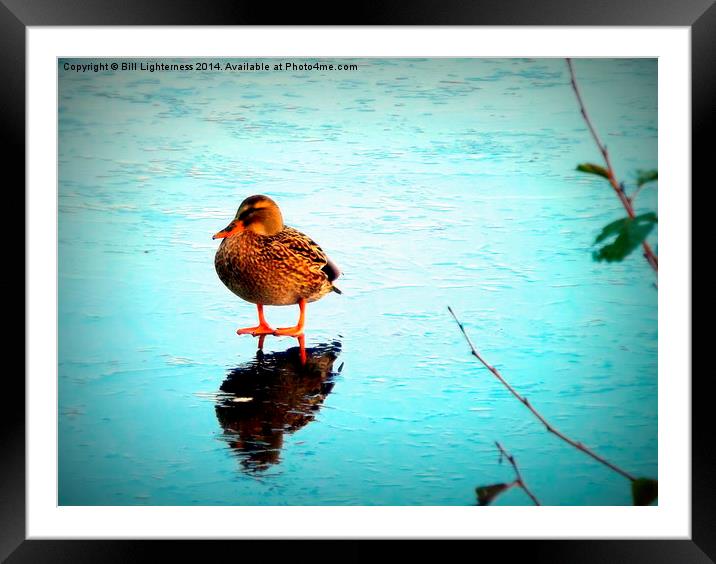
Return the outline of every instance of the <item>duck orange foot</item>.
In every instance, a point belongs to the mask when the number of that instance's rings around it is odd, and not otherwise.
[[[257,326],[237,329],[237,334],[240,335],[249,334],[253,336],[262,336],[270,334],[274,334],[274,329],[270,327],[265,318],[263,312],[263,304],[257,304],[258,319],[259,323]]]
[[[278,336],[287,336],[300,337],[304,335],[303,326],[297,326],[299,325],[291,327],[279,328],[273,331],[273,335]]]
[[[274,331],[273,335],[278,336],[285,336],[302,337],[305,323],[305,318],[306,300],[302,298],[298,303],[300,310],[299,320],[295,326],[289,327],[279,328]]]
[[[267,325],[259,325],[254,327],[241,328],[237,330],[237,335],[243,335],[248,334],[254,336],[273,335],[275,331],[273,328]]]

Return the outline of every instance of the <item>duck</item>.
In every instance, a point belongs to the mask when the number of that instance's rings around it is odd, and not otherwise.
[[[306,306],[333,292],[339,294],[343,293],[333,284],[342,272],[316,242],[300,231],[284,224],[281,210],[275,201],[264,195],[254,195],[242,200],[234,218],[225,228],[213,235],[213,239],[223,239],[215,254],[215,269],[219,278],[228,289],[243,300],[257,305],[258,325],[237,329],[237,335],[248,334],[261,337],[261,344],[265,335],[291,336],[303,339],[306,316]],[[264,306],[284,306],[299,305],[299,318],[295,326],[273,329],[264,316]]]

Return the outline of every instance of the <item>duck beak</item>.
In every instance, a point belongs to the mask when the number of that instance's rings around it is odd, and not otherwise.
[[[226,238],[236,233],[243,231],[244,227],[242,222],[237,220],[233,220],[227,227],[220,231],[215,234],[212,238],[213,240],[217,239]]]

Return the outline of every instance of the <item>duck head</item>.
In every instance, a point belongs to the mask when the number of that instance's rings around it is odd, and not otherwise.
[[[214,235],[212,239],[225,238],[248,229],[259,235],[274,235],[281,231],[284,226],[281,211],[275,202],[269,197],[262,195],[255,195],[245,199],[240,206],[233,221],[225,228]]]

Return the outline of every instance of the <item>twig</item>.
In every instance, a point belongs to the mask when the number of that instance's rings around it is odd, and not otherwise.
[[[629,217],[633,219],[636,215],[632,204],[634,197],[630,199],[622,188],[615,175],[606,146],[601,141],[588,115],[582,99],[580,91],[578,87],[571,59],[567,57],[566,61],[569,69],[571,80],[571,84],[580,107],[581,114],[589,129],[591,134],[601,153],[605,162],[609,181],[616,194],[619,198]],[[646,259],[655,272],[658,272],[658,258],[654,253],[647,241],[643,241],[642,246],[644,250],[644,255]]]
[[[516,479],[514,483],[515,484],[522,488],[525,493],[529,496],[535,505],[542,505],[539,501],[528,488],[525,483],[522,477],[518,467],[515,460],[513,456],[508,453],[501,445],[500,443],[496,441],[496,445],[501,453],[512,465],[516,475]]]
[[[629,200],[632,205],[633,205],[635,200],[637,196],[643,188],[647,186],[647,184],[645,183],[641,185],[629,196]]]
[[[532,405],[528,400],[517,392],[503,377],[498,370],[486,362],[478,352],[467,333],[462,323],[449,305],[448,309],[458,325],[466,340],[471,349],[473,355],[507,388],[510,393],[528,408],[539,421],[545,425],[546,430],[619,474],[633,482],[637,479],[634,476],[605,459],[581,443],[573,440],[562,433],[552,426]]]

